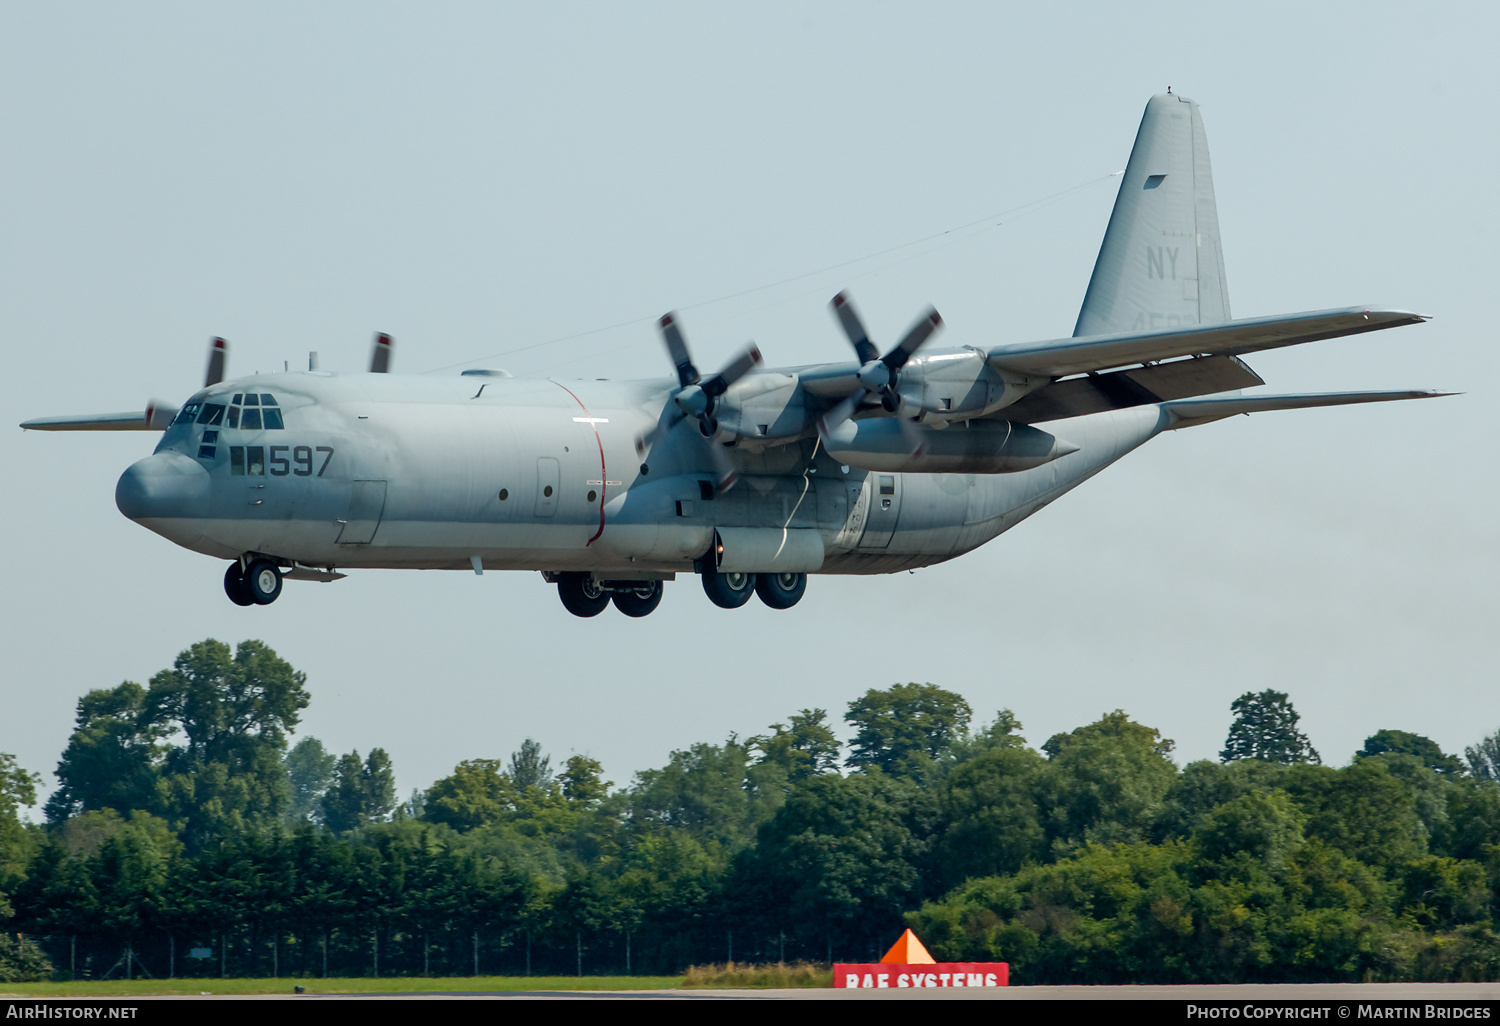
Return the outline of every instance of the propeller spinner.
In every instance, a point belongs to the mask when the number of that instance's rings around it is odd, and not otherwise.
[[[718,477],[717,488],[722,491],[732,486],[736,473],[727,455],[717,440],[719,428],[716,414],[719,400],[731,386],[762,361],[762,355],[752,342],[711,378],[703,381],[690,357],[684,337],[672,312],[660,318],[659,328],[678,375],[679,387],[671,398],[676,408],[636,442],[637,453],[641,455],[685,419],[693,419],[710,446]]]
[[[826,434],[854,415],[866,395],[876,395],[887,413],[900,415],[904,405],[899,389],[899,373],[912,356],[943,323],[936,309],[930,307],[894,348],[882,357],[871,342],[860,318],[845,293],[841,292],[831,300],[831,305],[862,364],[856,376],[863,390],[852,394],[827,413],[819,422],[820,431]]]

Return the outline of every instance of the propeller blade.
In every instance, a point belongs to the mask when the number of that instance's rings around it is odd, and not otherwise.
[[[731,386],[762,361],[762,355],[753,342],[748,344],[747,348],[734,358],[713,378],[703,384],[703,391],[711,397],[715,398],[721,395]]]
[[[204,388],[210,387],[224,380],[227,356],[227,342],[223,338],[215,337],[211,342]]]
[[[870,341],[867,333],[853,305],[848,299],[845,293],[841,291],[832,299],[831,304],[862,365],[880,358],[878,351]]]
[[[372,353],[370,369],[372,373],[388,373],[392,357],[393,339],[388,334],[378,333],[375,337]]]
[[[737,479],[738,474],[724,446],[709,438],[708,442],[715,467],[716,475],[715,489],[716,493],[723,493],[732,488]]]
[[[638,437],[635,444],[638,456],[642,456],[662,438],[684,419],[685,415],[679,412],[673,412],[661,420],[652,429]]]
[[[850,418],[857,410],[863,398],[863,393],[856,392],[843,400],[818,421],[818,428],[820,436],[825,436]]]
[[[912,457],[919,456],[926,446],[926,441],[922,429],[912,420],[898,414],[897,419],[903,439],[906,444],[908,455]]]
[[[677,370],[680,386],[685,387],[700,382],[700,374],[691,361],[683,334],[677,325],[674,313],[669,313],[660,318],[659,325],[670,356]]]
[[[881,359],[892,371],[900,369],[910,358],[920,346],[924,344],[942,324],[942,320],[935,308],[929,307],[922,319],[917,322],[891,352]]]

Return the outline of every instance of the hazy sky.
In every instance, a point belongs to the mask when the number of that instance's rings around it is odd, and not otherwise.
[[[1494,4],[1201,5],[1147,15],[1115,5],[894,4],[36,4],[0,2],[0,322],[6,360],[0,422],[181,401],[201,384],[209,336],[229,338],[231,376],[321,357],[324,369],[363,370],[373,331],[395,335],[397,372],[484,365],[555,377],[646,377],[671,373],[651,318],[678,308],[700,366],[714,366],[752,337],[773,366],[850,357],[826,301],[845,287],[887,345],[931,302],[947,321],[939,344],[991,345],[1070,333],[1145,101],[1168,86],[1200,102],[1210,142],[1232,310],[1241,317],[1375,303],[1432,314],[1431,323],[1249,357],[1274,391],[1438,386],[1467,394],[1439,401],[1259,415],[1163,436],[981,551],[911,575],[815,579],[794,611],[716,609],[693,579],[680,577],[652,617],[574,619],[537,574],[362,571],[332,585],[290,582],[274,607],[240,609],[221,592],[222,566],[125,521],[112,502],[117,475],[156,443],[148,434],[5,434],[2,750],[50,778],[83,691],[149,677],[196,640],[261,638],[310,678],[303,728],[336,751],[388,749],[404,794],[471,758],[506,756],[532,735],[559,761],[576,751],[597,757],[618,785],[691,743],[754,733],[806,706],[841,714],[864,689],[925,680],[965,694],[981,720],[1013,708],[1033,745],[1118,707],[1176,740],[1178,761],[1217,756],[1240,692],[1286,690],[1325,760],[1340,765],[1378,728],[1414,730],[1455,752],[1500,727],[1496,688],[1496,402],[1497,84]]]

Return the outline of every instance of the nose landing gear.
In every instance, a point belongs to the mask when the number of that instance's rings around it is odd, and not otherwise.
[[[274,561],[262,557],[251,560],[242,572],[241,562],[237,560],[229,565],[224,576],[224,588],[231,601],[240,606],[248,606],[253,604],[268,605],[275,601],[281,593],[283,582],[282,572]]]

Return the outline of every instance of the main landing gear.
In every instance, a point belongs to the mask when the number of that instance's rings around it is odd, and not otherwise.
[[[660,603],[664,584],[660,581],[598,581],[588,572],[566,572],[555,575],[560,599],[567,610],[577,616],[590,617],[599,615],[612,601],[619,611],[630,617],[643,617],[654,611]]]
[[[724,609],[734,609],[745,605],[752,594],[758,595],[765,604],[773,609],[788,609],[795,605],[805,594],[807,581],[805,573],[767,573],[721,572],[715,569],[707,569],[701,575],[704,591],[714,604]]]
[[[568,611],[579,617],[592,617],[600,614],[611,602],[621,612],[630,617],[643,617],[654,611],[662,600],[663,581],[598,580],[589,572],[559,572],[549,574],[548,579],[556,583],[560,600]],[[772,609],[790,609],[803,597],[807,584],[806,573],[721,573],[716,570],[706,570],[701,575],[704,591],[712,602],[721,608],[732,609],[745,605],[753,593]]]
[[[259,605],[268,605],[275,601],[281,593],[283,582],[281,570],[272,560],[261,557],[252,559],[242,568],[242,561],[236,560],[229,565],[224,576],[224,588],[231,601],[240,606]]]

